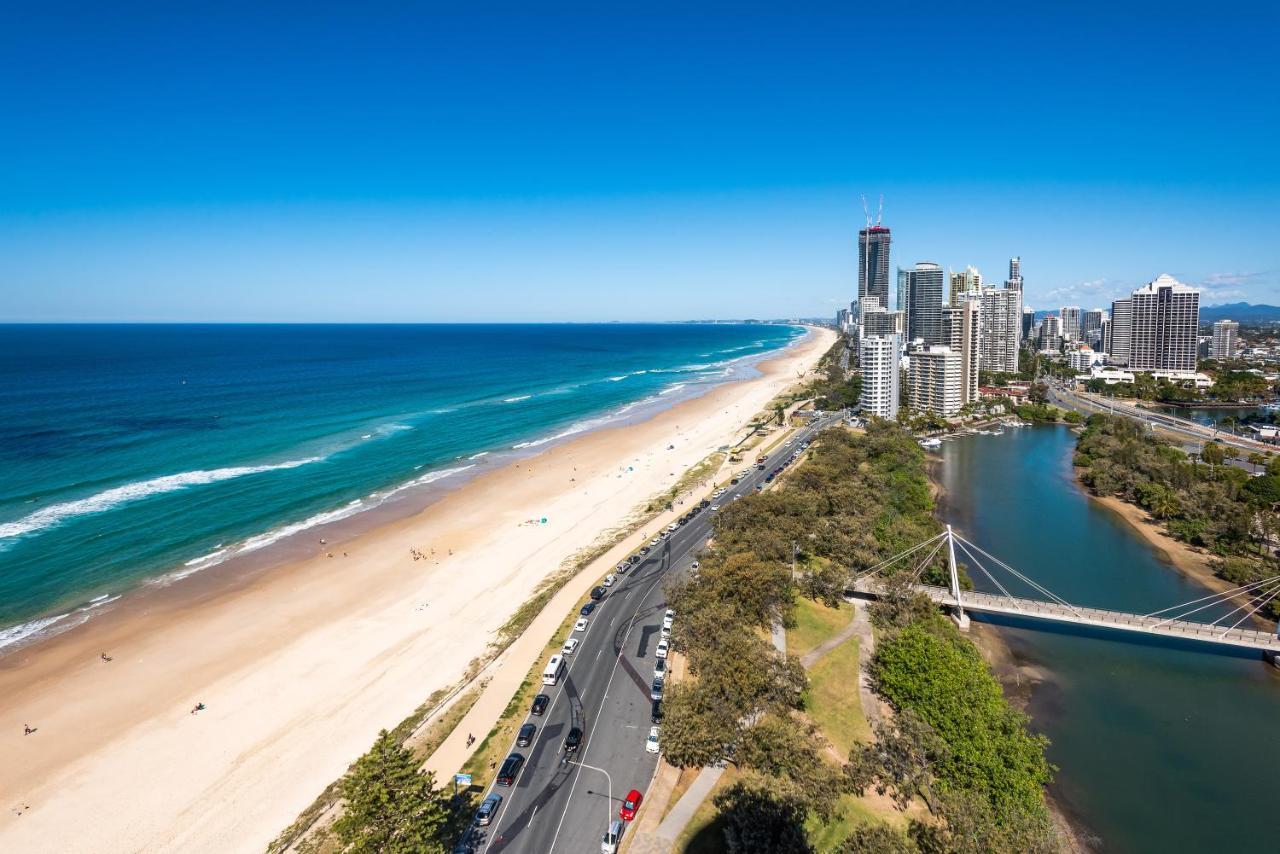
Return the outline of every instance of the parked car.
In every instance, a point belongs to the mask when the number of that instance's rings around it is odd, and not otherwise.
[[[660,678],[655,678],[651,685],[651,700],[661,700],[664,692],[664,681]]]
[[[608,827],[602,837],[601,844],[601,850],[602,854],[616,854],[620,840],[624,830],[625,826],[624,822],[615,819],[611,821]]]
[[[604,578],[602,582],[602,586],[606,588],[612,587],[615,582],[616,582],[617,576],[611,573]]]
[[[718,504],[712,504],[709,508],[710,512],[715,512],[719,510],[720,508]]]
[[[569,755],[576,753],[581,744],[583,734],[581,729],[577,727],[573,727],[569,731],[566,736],[563,747],[565,753]]]
[[[638,553],[642,556],[647,555],[650,551],[650,547],[646,546],[640,548]]]
[[[646,740],[646,751],[650,753],[658,753],[660,748],[659,745],[659,736],[660,728],[657,726],[652,726]]]
[[[550,700],[549,696],[544,694],[538,694],[533,699],[530,711],[534,716],[540,716],[544,714],[549,704]]]
[[[668,611],[664,616],[662,623],[662,628],[669,629],[672,627],[674,619],[674,614],[672,611]]]
[[[574,653],[580,642],[578,638],[569,638],[564,643],[562,647],[562,655],[570,655]]]
[[[502,801],[502,796],[498,794],[494,793],[485,798],[476,813],[475,823],[479,826],[486,826],[490,825]]]
[[[525,757],[519,753],[513,751],[504,761],[498,773],[496,780],[497,785],[506,786],[508,787],[513,785],[525,761]]]
[[[653,700],[651,707],[651,723],[658,724],[661,722],[663,715],[660,700]]]
[[[586,630],[589,625],[589,620],[586,618],[580,618],[575,623],[573,630],[575,632],[581,632]]]
[[[600,585],[591,590],[590,595],[591,599],[597,601],[602,600],[606,594],[606,589]]]
[[[643,797],[641,793],[636,789],[632,789],[627,795],[620,809],[619,816],[624,821],[633,821],[642,803]]]
[[[526,723],[519,728],[516,744],[519,747],[527,747],[531,745],[536,736],[537,726],[531,723]]]
[[[670,646],[670,641],[667,639],[661,639],[657,645],[656,652],[657,657],[661,659],[667,658]]]
[[[665,639],[670,638],[672,631],[671,625],[664,624],[660,630],[660,636]]]
[[[594,610],[597,604],[593,601],[586,602],[580,610],[580,614],[585,617],[590,615]]]
[[[667,671],[667,664],[666,659],[657,659],[655,663],[654,672],[654,678],[665,678]]]

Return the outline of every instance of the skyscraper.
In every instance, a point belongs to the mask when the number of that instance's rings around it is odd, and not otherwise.
[[[980,272],[974,267],[970,265],[962,272],[951,272],[950,277],[950,305],[957,305],[963,300],[969,298],[975,298],[982,285],[982,277]]]
[[[963,406],[961,386],[962,365],[961,355],[944,346],[932,346],[910,352],[909,357],[909,404],[912,409],[921,412],[931,412],[945,417],[956,413]]]
[[[1131,333],[1128,366],[1131,370],[1181,372],[1196,371],[1199,316],[1199,292],[1179,282],[1166,274],[1161,274],[1151,283],[1134,291],[1131,298],[1132,308]]]
[[[878,297],[881,306],[887,307],[889,303],[889,262],[891,237],[889,228],[878,225],[870,225],[859,231],[859,256],[858,295],[859,301],[867,296]]]
[[[1062,327],[1060,315],[1048,314],[1043,319],[1041,323],[1039,342],[1040,350],[1045,351],[1059,352],[1062,347]]]
[[[1009,259],[1009,274],[1008,278],[1005,282],[1005,288],[1009,290],[1017,290],[1020,294],[1023,290],[1023,281],[1020,270],[1020,256]]]
[[[1081,337],[1081,320],[1082,316],[1080,307],[1061,307],[1059,314],[1061,322],[1061,335],[1065,341],[1079,341]]]
[[[931,262],[920,262],[907,272],[907,292],[908,296],[907,333],[909,341],[922,338],[927,345],[943,343],[940,314],[943,303],[944,274],[941,266]]]
[[[1101,336],[1102,322],[1106,313],[1100,308],[1083,311],[1081,318],[1081,330],[1080,339],[1093,347],[1101,347]]]
[[[981,311],[985,309],[978,300],[965,300],[958,306],[942,308],[942,331],[943,343],[953,351],[960,354],[960,370],[961,406],[978,400],[978,383],[980,367],[980,353]]]
[[[1018,369],[1020,334],[1023,320],[1021,300],[1022,292],[1015,289],[987,287],[980,290],[981,318],[979,361],[982,370],[996,372],[1016,373]]]
[[[1216,321],[1213,325],[1212,339],[1210,347],[1210,357],[1217,359],[1229,359],[1234,357],[1236,352],[1236,344],[1239,324],[1234,321],[1225,319]]]
[[[1021,335],[1022,339],[1029,339],[1032,335],[1032,331],[1035,325],[1035,311],[1033,307],[1024,306],[1022,310],[1021,327]]]
[[[1132,302],[1131,297],[1114,301],[1113,300],[1108,335],[1104,343],[1104,349],[1111,364],[1124,367],[1128,366],[1130,354],[1132,327]]]
[[[896,419],[899,407],[899,355],[902,339],[897,335],[882,336],[863,336],[859,346],[859,362],[862,375],[860,402],[863,413],[888,419]]]
[[[904,313],[905,316],[909,315],[909,285],[910,279],[909,270],[899,267],[897,270],[897,292],[895,309]]]

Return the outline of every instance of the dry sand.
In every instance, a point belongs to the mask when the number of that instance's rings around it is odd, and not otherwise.
[[[742,426],[831,346],[835,334],[821,329],[762,367],[764,377],[722,386],[637,424],[597,431],[477,478],[416,515],[366,532],[339,546],[349,558],[317,556],[248,577],[187,585],[191,593],[151,597],[0,661],[0,852],[260,851],[371,743],[380,728],[396,725],[435,689],[454,683],[538,582],[713,450],[741,435]],[[412,561],[410,548],[436,552],[431,560]],[[547,524],[521,524],[545,516]],[[24,723],[38,730],[24,737]]]

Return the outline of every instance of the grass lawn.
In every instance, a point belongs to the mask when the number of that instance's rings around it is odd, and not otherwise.
[[[722,854],[725,850],[724,838],[718,812],[713,802],[714,797],[721,791],[734,783],[740,775],[733,766],[728,766],[675,842],[672,850],[681,854]]]
[[[851,605],[842,602],[839,608],[829,608],[824,605],[805,598],[798,598],[792,612],[796,625],[787,630],[787,650],[789,654],[801,656],[810,651],[848,625],[853,617],[853,609]]]
[[[859,660],[858,655],[859,646],[856,638],[851,638],[822,656],[808,672],[810,683],[807,693],[807,713],[831,743],[840,757],[845,757],[855,742],[870,740],[870,729],[861,707],[858,689]]]
[[[845,794],[839,799],[835,816],[829,823],[824,823],[811,815],[806,822],[806,828],[809,840],[817,852],[826,852],[835,850],[856,826],[881,823],[882,818],[876,814],[855,795]]]

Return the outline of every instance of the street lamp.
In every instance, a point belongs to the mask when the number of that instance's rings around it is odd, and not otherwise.
[[[605,825],[607,829],[612,818],[612,807],[613,803],[612,796],[612,784],[611,777],[605,769],[593,766],[570,759],[570,764],[596,771],[605,775],[607,781],[608,791],[608,800],[606,808],[606,821]]]

